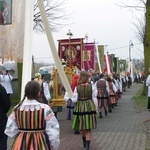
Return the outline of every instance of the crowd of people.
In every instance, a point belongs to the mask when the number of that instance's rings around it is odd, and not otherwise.
[[[50,107],[51,96],[51,92],[53,84],[51,79],[49,84],[45,81],[43,76],[39,73],[36,72],[34,80],[28,82],[25,87],[23,99],[12,109],[12,111],[7,120],[7,113],[9,109],[11,104],[9,95],[10,93],[2,86],[0,86],[3,92],[0,92],[0,119],[3,121],[3,127],[1,131],[4,134],[0,134],[1,138],[0,143],[0,149],[7,150],[7,136],[14,138],[12,149],[16,150],[25,149],[31,149],[38,150],[42,149],[49,150],[57,150],[59,146],[60,142],[60,133],[59,122],[57,119],[57,115],[54,111],[54,109]],[[73,80],[71,86],[73,92],[73,96],[69,98],[69,94],[65,92],[64,98],[67,104],[67,115],[65,119],[72,120],[72,128],[75,134],[81,134],[81,138],[83,141],[83,147],[85,147],[85,150],[89,150],[92,136],[92,129],[96,129],[97,125],[97,118],[101,119],[106,116],[110,113],[112,113],[114,108],[117,107],[118,100],[121,98],[121,94],[125,91],[128,84],[131,86],[130,76],[123,77],[118,74],[97,74],[92,70],[87,71],[82,71],[78,74],[74,74]],[[12,80],[12,76],[5,70],[0,77],[1,83],[4,82],[4,78],[10,81]],[[4,117],[5,118],[1,118],[2,112]]]
[[[81,132],[81,134],[83,141],[83,145],[85,148],[85,150],[89,150],[90,148],[90,144],[92,133],[92,129],[95,129],[97,126],[97,118],[102,119],[103,117],[108,115],[108,113],[112,113],[114,108],[118,106],[117,105],[122,93],[125,92],[127,87],[129,88],[132,84],[132,82],[131,78],[129,74],[126,76],[122,76],[118,74],[103,74],[105,73],[98,74],[93,71],[94,70],[89,70],[88,72],[84,71],[80,71],[78,79],[75,87],[73,90],[73,96],[69,98],[69,95],[66,91],[64,98],[68,105],[69,103],[70,105],[70,100],[74,105],[74,107],[70,107],[74,110],[72,111],[68,111],[69,113],[73,112],[72,116],[73,115],[72,125],[72,129],[76,130]],[[75,73],[74,77],[78,75],[76,74]],[[74,79],[73,82],[74,84]]]

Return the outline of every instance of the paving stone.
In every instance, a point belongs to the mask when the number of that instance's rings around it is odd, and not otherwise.
[[[134,84],[134,82],[130,89],[128,89],[122,94],[122,98],[118,101],[118,106],[113,109],[112,113],[108,113],[108,116],[104,116],[101,120],[97,115],[97,129],[92,130],[92,137],[90,150],[145,150],[146,146],[146,135],[143,129],[142,124],[145,120],[150,118],[150,116],[148,112],[144,112],[144,113],[137,112],[135,104],[133,99],[132,99],[137,92],[143,85],[141,84]],[[60,142],[61,140],[60,146],[58,150],[84,150],[84,147],[83,147],[81,135],[75,135],[73,130],[71,129],[72,121],[68,120],[66,120],[66,107],[64,107],[62,113],[58,113],[58,120],[60,124]],[[10,138],[8,138],[8,150],[10,150],[13,140]]]

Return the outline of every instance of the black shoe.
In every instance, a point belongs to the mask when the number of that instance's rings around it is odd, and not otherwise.
[[[86,138],[84,137],[82,137],[83,141],[83,146],[86,147]]]
[[[107,110],[105,110],[105,116],[107,116]]]
[[[80,131],[76,130],[75,129],[74,134],[80,134]]]
[[[109,113],[112,113],[112,109],[109,109]]]
[[[90,141],[86,141],[86,145],[85,150],[89,150],[90,148]]]
[[[102,116],[102,112],[100,112],[99,115],[100,115],[99,118],[104,118]]]

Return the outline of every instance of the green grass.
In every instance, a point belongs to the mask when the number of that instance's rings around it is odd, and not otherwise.
[[[142,89],[140,89],[137,93],[134,98],[136,104],[139,109],[146,109],[147,107],[147,98],[148,100],[147,95],[142,95],[143,91],[143,87]]]
[[[143,95],[143,89],[144,88],[140,89],[137,93],[134,98],[134,100],[136,104],[136,105],[140,111],[144,111],[148,109],[147,108],[148,99],[147,95]],[[145,150],[150,150],[150,137],[149,139],[150,136],[148,132],[146,135],[146,145]],[[147,121],[144,123],[146,130],[149,130],[150,128],[149,124],[150,126],[150,123]]]

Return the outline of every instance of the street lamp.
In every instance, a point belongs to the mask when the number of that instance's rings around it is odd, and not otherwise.
[[[130,40],[129,43],[129,60],[131,63],[131,47],[133,47],[134,46],[132,40]]]
[[[69,35],[69,48],[70,60],[70,68],[72,68],[72,56],[71,43],[71,38],[73,35],[70,30],[69,28],[67,35],[68,37]]]
[[[131,72],[131,64],[132,66],[131,59],[131,49],[134,45],[131,39],[129,42],[129,57],[130,69],[130,74]]]

